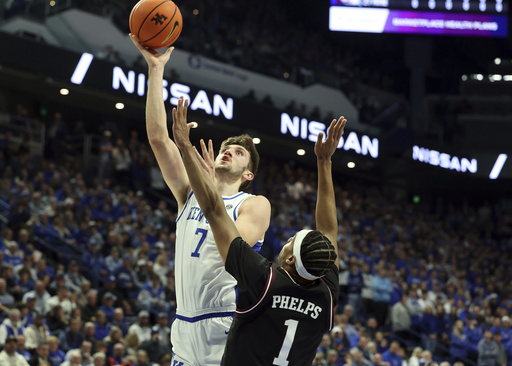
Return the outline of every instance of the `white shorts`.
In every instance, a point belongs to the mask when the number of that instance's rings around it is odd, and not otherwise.
[[[209,318],[192,322],[185,320],[177,319],[172,323],[171,338],[174,356],[172,365],[181,366],[220,366],[229,330],[234,317],[228,316],[226,317],[217,317]]]

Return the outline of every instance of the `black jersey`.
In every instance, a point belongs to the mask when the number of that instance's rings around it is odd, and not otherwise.
[[[305,286],[297,284],[283,268],[274,268],[270,262],[256,252],[239,237],[232,241],[225,264],[227,270],[238,281],[238,291],[237,308],[233,322],[229,332],[226,346],[221,366],[258,365],[264,366],[277,365],[299,366],[312,364],[323,335],[333,326],[334,309],[339,293],[338,269],[334,264],[327,275]]]

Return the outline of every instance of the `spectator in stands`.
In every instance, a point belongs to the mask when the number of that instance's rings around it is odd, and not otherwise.
[[[364,286],[363,277],[361,272],[359,269],[357,261],[353,259],[350,264],[350,267],[347,280],[348,296],[348,304],[352,306],[355,311],[355,315],[358,316],[360,312],[362,299],[361,297],[361,293]]]
[[[106,364],[106,356],[105,354],[100,352],[96,352],[93,356],[93,366],[105,366]]]
[[[3,321],[3,322],[0,326],[0,346],[4,345],[4,344],[9,336],[13,336],[17,339],[18,335],[24,334],[24,330],[23,326],[21,322],[21,312],[17,309],[13,309],[9,311],[9,317]]]
[[[382,356],[380,353],[376,353],[374,357],[374,360],[371,366],[382,366],[389,365],[383,361]]]
[[[131,159],[130,150],[126,146],[121,138],[117,138],[116,145],[112,152],[112,156],[114,165],[115,175],[115,180],[117,184],[125,188],[129,187],[130,179],[130,169]]]
[[[59,337],[60,345],[61,349],[66,352],[70,350],[75,349],[80,347],[85,337],[81,330],[82,326],[82,322],[80,318],[71,319],[69,326],[64,333],[63,331]]]
[[[100,250],[101,249],[105,243],[103,236],[100,231],[101,227],[101,224],[93,220],[90,220],[88,224],[89,228],[89,239],[88,244],[95,245],[99,245]],[[102,273],[104,273],[103,270],[106,268],[104,263],[101,263],[101,267]],[[98,202],[97,200],[102,199],[98,197],[93,200],[93,202]]]
[[[95,346],[98,341],[98,340],[95,335],[96,333],[96,328],[94,323],[90,321],[85,323],[83,329],[84,337],[84,341],[89,341],[92,345],[93,349],[95,349]]]
[[[113,350],[113,354],[109,359],[110,366],[111,365],[121,365],[132,366],[132,364],[130,360],[125,357],[126,355],[125,346],[121,343],[117,343],[116,345],[115,343]]]
[[[137,334],[139,344],[142,344],[143,342],[151,339],[151,328],[149,324],[149,312],[145,310],[141,310],[138,315],[138,322],[131,325],[128,330],[129,333],[133,332]]]
[[[104,285],[99,291],[97,295],[98,300],[99,299],[103,299],[103,296],[107,293],[111,293],[114,297],[114,306],[118,307],[121,306],[125,298],[123,293],[117,289],[117,281],[115,276],[113,275],[109,275],[105,280]]]
[[[98,310],[96,314],[95,329],[96,329],[95,334],[95,338],[98,340],[104,340],[110,332],[111,328],[112,327],[108,324],[106,315],[104,311],[100,310]]]
[[[79,350],[75,350],[69,355],[69,359],[61,364],[61,366],[80,366],[82,365],[82,361],[81,354]]]
[[[370,265],[365,262],[362,267],[363,287],[361,293],[362,300],[361,307],[361,314],[364,318],[373,315],[373,292],[372,288],[373,282],[373,276],[370,270]]]
[[[139,348],[145,351],[149,356],[149,361],[153,362],[157,362],[161,356],[167,352],[167,350],[161,343],[159,338],[160,328],[156,325],[151,328],[151,338],[143,342],[142,343]]]
[[[392,291],[393,293],[393,287],[389,279],[386,274],[386,269],[382,266],[378,266],[375,270],[376,272],[372,279],[373,304],[375,317],[380,327],[384,325],[387,318],[390,304],[391,296]]]
[[[98,295],[98,291],[93,289],[91,290],[89,290],[89,291],[85,297],[86,301],[86,304],[81,308],[82,310],[82,319],[87,322],[95,319],[96,313],[98,310],[97,301]]]
[[[26,299],[27,303],[21,303],[25,306],[25,310],[23,311],[22,322],[23,326],[26,328],[34,323],[34,319],[37,314],[38,314],[36,310],[35,311],[35,306],[36,302],[34,297],[30,297]]]
[[[72,236],[76,243],[83,247],[87,246],[86,245],[89,241],[90,236],[88,223],[85,221],[81,221],[79,224],[78,228],[73,231]]]
[[[400,301],[393,305],[391,312],[391,316],[392,328],[395,335],[400,341],[400,342],[404,342],[410,338],[411,316],[411,311],[409,308],[408,297],[405,293],[401,297]]]
[[[56,230],[59,237],[64,241],[70,243],[72,243],[72,234],[70,230],[65,226],[63,219],[59,217],[55,217],[53,221],[53,225],[55,230]]]
[[[60,305],[55,305],[51,310],[46,317],[47,323],[50,333],[58,336],[66,329],[67,325],[67,319],[65,313]]]
[[[112,154],[113,146],[111,140],[112,134],[110,130],[105,130],[102,138],[100,142],[100,149],[98,173],[98,181],[100,184],[104,183],[105,178],[109,178],[110,174],[109,174],[112,158]]]
[[[23,267],[18,271],[18,280],[16,281],[16,285],[19,286],[20,290],[20,294],[23,295],[33,290],[36,283],[32,280],[30,271]]]
[[[502,342],[502,337],[501,333],[496,331],[493,335],[493,340],[498,347],[498,355],[496,359],[496,365],[499,366],[506,366],[507,364],[507,352],[503,343]]]
[[[21,366],[29,366],[28,362],[26,361],[24,357],[16,352],[17,343],[17,339],[15,335],[10,335],[5,341],[3,350],[0,353],[0,365],[5,365],[12,366],[10,365]]]
[[[22,251],[18,249],[18,244],[14,241],[8,241],[6,245],[7,250],[4,253],[4,259],[3,263],[11,265],[13,267],[15,267],[23,264],[23,253]]]
[[[50,366],[55,366],[52,361],[49,357],[49,347],[48,343],[44,342],[40,344],[39,344],[37,348],[36,352],[30,360],[29,363],[30,366],[36,366],[40,365],[42,361],[48,362]]]
[[[482,327],[477,326],[477,322],[473,314],[469,314],[466,319],[466,323],[467,325],[464,329],[464,335],[466,336],[467,342],[468,353],[467,357],[475,362],[477,360],[478,352],[478,343],[482,338],[484,329],[480,328]]]
[[[2,312],[2,314],[8,312],[10,308],[14,306],[15,299],[14,298],[7,290],[7,284],[5,279],[1,278],[0,279],[0,309]]]
[[[419,366],[421,357],[421,355],[423,351],[421,347],[415,347],[412,352],[410,357],[408,361],[408,366]]]
[[[69,360],[70,358],[73,353],[78,351],[81,357],[82,366],[83,365],[91,365],[93,361],[92,354],[92,346],[91,342],[87,341],[84,340],[80,346],[80,347],[81,348],[68,351],[67,355],[66,355]]]
[[[506,315],[501,318],[501,328],[500,332],[502,341],[503,344],[507,344],[512,342],[512,332],[511,321],[510,316]]]
[[[92,234],[89,240],[87,248],[82,257],[81,264],[81,268],[87,269],[87,273],[92,284],[97,289],[101,281],[108,275],[108,271],[105,264],[105,260],[102,253],[100,252],[101,246],[99,242],[96,238],[92,237],[95,234]],[[94,223],[93,227],[97,226]]]
[[[65,285],[60,285],[57,290],[56,296],[51,297],[48,301],[48,307],[52,308],[58,305],[61,306],[64,313],[67,319],[70,319],[73,311],[76,307],[76,304],[70,300],[68,289]],[[64,279],[64,272],[59,272],[56,277],[62,276]]]
[[[402,366],[402,359],[399,354],[400,346],[400,345],[397,341],[393,341],[390,345],[389,350],[385,352],[382,354],[382,358],[384,362],[388,362],[390,366]]]
[[[49,346],[49,353],[48,357],[52,360],[53,365],[61,365],[65,360],[65,354],[59,347],[60,342],[56,336],[50,336],[47,341]]]
[[[44,324],[44,315],[40,313],[36,313],[33,319],[33,323],[24,329],[24,334],[26,338],[26,348],[31,351],[35,349],[40,345],[47,342],[48,337],[50,336],[47,325]]]
[[[125,341],[127,355],[134,356],[136,355],[136,351],[139,347],[139,344],[137,334],[133,332],[126,334]]]
[[[117,246],[113,246],[111,250],[110,255],[108,255],[105,259],[105,264],[110,274],[114,274],[116,270],[121,267],[123,261],[120,255],[120,250]],[[112,233],[108,235],[115,235]]]
[[[158,314],[157,319],[157,323],[156,327],[158,327],[159,333],[159,340],[161,344],[165,346],[169,346],[170,344],[170,340],[171,330],[169,326],[169,322],[168,315],[164,312],[162,312]],[[170,351],[172,350],[167,350]]]
[[[81,291],[82,285],[86,279],[80,272],[79,264],[76,260],[72,260],[69,264],[68,270],[66,276],[67,280],[66,283],[70,291],[78,295]]]
[[[105,313],[107,321],[112,323],[113,318],[113,314],[115,309],[114,307],[114,303],[117,299],[117,298],[114,294],[110,292],[106,292],[103,296],[103,304],[98,308]]]
[[[168,273],[170,269],[168,265],[168,261],[167,256],[164,251],[164,253],[160,254],[156,257],[155,263],[153,267],[153,273],[158,276],[159,276],[161,283],[165,286],[167,283],[167,273]],[[155,247],[162,245],[160,246],[164,247],[162,242],[156,242]]]
[[[122,308],[118,307],[117,309],[116,307],[113,313],[113,319],[111,323],[113,327],[115,326],[121,329],[123,337],[125,337],[128,333],[128,329],[124,316],[124,312]]]
[[[139,304],[146,310],[147,310],[151,313],[157,314],[160,312],[164,311],[164,312],[168,311],[168,305],[165,299],[165,292],[160,280],[160,277],[153,273],[150,273],[150,279],[139,292],[138,299]]]
[[[25,336],[23,335],[19,335],[17,345],[16,352],[24,357],[27,362],[31,359],[32,355],[26,348],[25,345]]]
[[[138,294],[138,289],[136,285],[135,273],[132,269],[132,264],[131,262],[132,258],[129,254],[125,254],[123,258],[123,264],[114,274],[117,280],[117,284],[119,285],[119,289],[124,293],[124,298],[136,298]]]
[[[421,319],[420,324],[420,329],[422,336],[422,345],[424,349],[429,351],[434,352],[436,345],[437,335],[438,331],[437,330],[437,323],[436,318],[433,314],[433,310],[431,306],[427,305],[424,313]]]
[[[48,266],[46,260],[47,259],[42,258],[37,261],[36,266],[36,275],[37,279],[42,280],[45,285],[45,290],[47,285],[52,279],[53,279],[55,274],[55,270],[52,266]],[[36,292],[37,290],[37,283],[36,285]]]
[[[450,339],[450,353],[453,362],[459,362],[457,361],[465,362],[465,358],[467,357],[468,351],[468,343],[467,338],[465,334],[463,334],[464,330],[464,324],[462,320],[457,320],[453,328]]]
[[[478,366],[495,366],[498,359],[500,350],[497,344],[492,338],[492,334],[491,330],[485,330],[483,337],[478,344]]]

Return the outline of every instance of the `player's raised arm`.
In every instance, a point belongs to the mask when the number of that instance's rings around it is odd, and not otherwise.
[[[165,53],[160,53],[154,50],[143,47],[134,35],[130,34],[131,40],[144,57],[148,65],[148,90],[146,106],[146,125],[149,142],[154,153],[166,183],[171,190],[177,201],[180,211],[186,201],[190,185],[178,148],[170,138],[167,126],[167,117],[164,104],[163,95],[163,78],[165,66],[169,59],[174,47],[167,49]]]
[[[192,144],[189,137],[190,125],[186,123],[188,102],[180,98],[177,107],[173,109],[173,133],[176,144],[181,151],[184,165],[189,178],[192,189],[196,197],[202,212],[209,223],[213,233],[216,245],[224,262],[226,259],[231,242],[240,235],[234,223],[229,216],[225,208],[222,197],[211,178],[202,166],[201,157]]]
[[[319,133],[318,138],[314,150],[317,157],[318,179],[318,193],[316,209],[316,228],[330,240],[338,254],[337,238],[338,230],[338,226],[335,197],[332,176],[332,165],[331,158],[336,150],[343,132],[346,122],[345,117],[340,117],[337,121],[333,120],[328,130],[326,141],[323,141],[323,133]],[[339,266],[339,261],[335,260],[336,266]]]

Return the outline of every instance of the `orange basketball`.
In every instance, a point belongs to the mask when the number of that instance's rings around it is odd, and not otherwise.
[[[158,49],[168,47],[176,41],[180,34],[182,29],[182,16],[180,11],[173,1],[167,0],[140,0],[133,8],[130,15],[129,24],[130,30],[132,34],[136,35],[142,45],[149,48]]]

